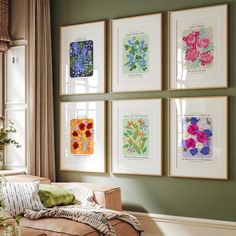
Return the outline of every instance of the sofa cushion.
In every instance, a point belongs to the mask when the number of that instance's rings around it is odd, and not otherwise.
[[[85,224],[65,219],[59,218],[44,218],[36,220],[30,220],[23,217],[20,221],[21,232],[21,236],[27,236],[31,235],[32,236],[36,235],[59,236],[64,235],[83,236],[100,236],[95,229]],[[117,219],[109,220],[116,232],[116,236],[138,236],[139,234],[132,226],[125,222]]]
[[[66,205],[71,204],[75,201],[75,197],[74,194],[70,193],[70,192],[62,188],[58,187],[54,185],[44,184],[40,184],[39,187],[39,193],[38,193],[41,200],[41,201],[45,207],[52,207],[58,205]]]
[[[2,189],[3,195],[3,203],[5,207],[6,211],[7,211],[13,216],[23,214],[26,209],[33,210],[40,210],[45,208],[42,204],[38,195],[39,187],[39,182],[22,182],[8,183],[4,184]]]

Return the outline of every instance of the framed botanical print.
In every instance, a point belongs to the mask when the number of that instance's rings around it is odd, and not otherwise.
[[[90,172],[105,172],[105,105],[104,101],[88,101],[84,102],[61,102],[60,119],[60,169],[63,170],[79,171]]]
[[[228,86],[228,26],[227,17],[228,5],[226,4],[221,5],[185,10],[169,12],[169,90],[184,89],[215,88],[224,88]]]
[[[228,145],[227,141],[228,137],[228,97],[195,97],[193,98],[174,98],[169,100],[169,163],[169,168],[170,176],[179,177],[185,177],[217,179],[228,179]]]
[[[152,175],[162,175],[162,99],[145,99],[143,100],[121,100],[112,102],[112,172],[119,174],[129,174]]]
[[[60,60],[60,94],[63,95],[101,93],[105,93],[105,21],[67,26],[61,27],[61,31]]]
[[[162,90],[162,13],[148,15],[124,18],[111,20],[112,36],[112,92],[142,91],[157,90]]]

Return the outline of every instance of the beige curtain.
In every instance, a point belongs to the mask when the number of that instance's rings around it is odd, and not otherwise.
[[[28,169],[28,173],[39,176],[49,178],[53,181],[55,181],[55,164],[54,141],[53,100],[52,75],[52,60],[51,45],[50,0],[28,0],[29,5],[28,12],[29,19],[28,20],[28,62],[29,68],[28,72],[29,82],[28,99],[29,115],[29,132],[28,137],[30,141],[29,148]]]
[[[0,52],[5,52],[9,49],[10,45],[10,36],[9,31],[10,33],[9,26],[9,5],[8,0],[0,0]]]

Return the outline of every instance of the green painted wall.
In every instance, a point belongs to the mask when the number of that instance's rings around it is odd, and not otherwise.
[[[235,98],[236,94],[235,77],[235,59],[236,51],[235,47],[236,35],[236,0],[229,0],[225,1],[215,0],[51,0],[52,41],[53,53],[54,91],[55,119],[55,132],[57,167],[57,181],[75,181],[94,182],[113,185],[119,185],[122,189],[122,196],[124,209],[129,210],[154,213],[206,218],[223,220],[236,221],[236,180],[235,175],[236,165],[235,156],[236,136],[235,119],[236,109]],[[59,96],[59,57],[60,53],[59,42],[59,26],[101,20],[108,20],[112,18],[131,16],[159,12],[164,12],[164,90],[160,92],[133,93],[115,94],[110,94],[110,84],[108,76],[108,92],[104,95]],[[110,130],[107,131],[108,140],[107,157],[108,170],[106,174],[97,174],[59,171],[59,101],[103,100],[104,99],[108,101],[115,99],[125,99],[128,98],[164,98],[164,177],[118,175],[114,176],[110,171],[110,138],[109,134]],[[217,4],[226,2],[230,4],[229,17],[229,73],[230,87],[227,89],[219,89],[188,91],[167,91],[167,11],[179,9],[197,7]],[[165,131],[167,128],[167,105],[166,98],[178,96],[207,96],[226,95],[230,96],[229,113],[229,170],[230,178],[228,181],[216,180],[208,180],[167,177],[167,149],[168,137]],[[108,106],[108,125],[110,125],[110,110]],[[110,67],[108,62],[107,62],[107,72],[109,76]],[[109,24],[108,27],[107,42],[109,41]],[[108,50],[107,57],[109,63],[110,58]]]

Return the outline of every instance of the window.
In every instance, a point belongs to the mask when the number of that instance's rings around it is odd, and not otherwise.
[[[12,120],[17,131],[18,132],[11,136],[13,138],[21,144],[21,148],[17,149],[12,145],[8,145],[5,152],[4,169],[15,169],[25,170],[27,165],[27,156],[28,152],[27,143],[27,82],[27,75],[26,71],[27,65],[27,27],[27,1],[11,0],[10,8],[11,36],[11,47],[4,56],[4,60],[0,65],[4,62],[4,75],[2,78],[4,86],[3,93],[3,98],[0,102],[0,104],[3,104],[2,108],[3,114],[7,120]]]
[[[21,144],[21,148],[16,149],[14,145],[8,145],[5,151],[5,158],[4,169],[24,169],[26,166],[27,153],[26,152],[27,120],[27,106],[26,85],[27,85],[25,69],[26,68],[25,57],[25,44],[20,46],[13,46],[6,54],[6,67],[4,97],[4,114],[7,122],[9,120],[13,121],[14,125],[18,132],[10,136]]]

